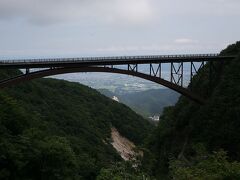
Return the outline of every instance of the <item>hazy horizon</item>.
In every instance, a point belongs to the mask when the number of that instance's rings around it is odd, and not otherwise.
[[[180,1],[176,0],[169,1],[165,0],[104,0],[100,1],[94,0],[90,1],[68,0],[0,0],[0,59],[15,58],[67,57],[96,56],[127,55],[164,54],[195,53],[217,53],[228,45],[240,39],[240,23],[238,23],[240,18],[240,1],[236,0],[206,0],[198,1],[184,0]]]

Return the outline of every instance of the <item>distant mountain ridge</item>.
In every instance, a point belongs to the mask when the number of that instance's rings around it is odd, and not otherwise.
[[[169,89],[155,89],[139,92],[134,92],[128,93],[126,90],[125,93],[118,94],[120,93],[114,93],[106,89],[99,89],[97,90],[106,96],[112,98],[113,96],[117,96],[121,103],[125,104],[131,108],[136,112],[141,115],[145,117],[147,117],[155,115],[160,115],[165,107],[174,105],[177,101],[180,96],[178,93]]]

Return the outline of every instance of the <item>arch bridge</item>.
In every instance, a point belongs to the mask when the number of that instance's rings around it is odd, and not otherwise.
[[[184,87],[184,65],[188,62],[189,76],[190,82],[195,74],[209,61],[209,71],[211,75],[213,69],[213,62],[217,61],[222,63],[226,61],[229,61],[235,58],[235,56],[222,56],[218,54],[188,54],[186,55],[165,55],[143,56],[128,56],[106,57],[94,57],[72,58],[60,58],[38,59],[30,59],[0,60],[0,69],[24,69],[23,74],[8,79],[0,80],[0,88],[6,87],[34,79],[49,76],[61,74],[81,72],[100,72],[115,73],[135,76],[141,78],[154,82],[169,88],[183,95],[200,104],[204,104],[203,98],[192,92],[190,88]],[[170,78],[167,80],[163,78],[162,67],[165,63],[170,66],[169,74]],[[142,73],[138,66],[142,64],[146,65],[150,68],[146,71]]]

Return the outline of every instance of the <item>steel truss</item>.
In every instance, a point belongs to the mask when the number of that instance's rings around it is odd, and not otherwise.
[[[162,68],[161,63],[157,64],[157,68],[156,69],[152,63],[150,63],[150,76],[158,77],[161,78],[162,77],[161,72],[162,72]]]
[[[199,103],[203,104],[204,100],[189,89],[184,87],[184,67],[189,67],[189,66],[184,66],[184,63],[190,63],[190,84],[191,85],[193,78],[205,65],[208,61],[209,75],[209,80],[210,88],[211,90],[213,75],[213,71],[220,70],[221,66],[214,66],[215,62],[219,61],[223,64],[224,61],[231,60],[235,58],[231,56],[220,56],[216,54],[212,55],[207,54],[205,55],[181,55],[173,56],[175,55],[159,56],[134,56],[95,58],[59,59],[37,59],[33,60],[9,61],[0,61],[0,69],[25,69],[24,74],[14,77],[8,79],[0,80],[0,88],[6,87],[34,79],[52,75],[79,72],[105,72],[123,74],[130,75],[145,79],[163,85],[182,94]],[[170,65],[170,80],[163,79],[162,70],[162,64],[166,64]],[[149,72],[139,72],[139,64],[149,65]],[[124,64],[126,69],[116,68],[116,66],[123,66]],[[195,63],[200,63],[199,68]]]
[[[179,63],[171,63],[171,70],[170,74],[171,72],[170,79],[172,80],[169,80],[173,83],[182,87],[183,85],[183,62]]]

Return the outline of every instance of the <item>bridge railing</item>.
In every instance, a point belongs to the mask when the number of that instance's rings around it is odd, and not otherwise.
[[[160,55],[142,56],[126,56],[100,57],[90,57],[72,58],[52,58],[34,59],[24,59],[16,60],[18,59],[12,60],[0,60],[0,63],[38,63],[45,62],[43,63],[60,62],[78,62],[91,61],[95,61],[122,60],[122,61],[127,60],[139,60],[158,59],[164,59],[162,60],[171,59],[176,59],[193,58],[216,57],[217,57],[220,55],[215,53],[216,54],[191,54],[173,55]]]

